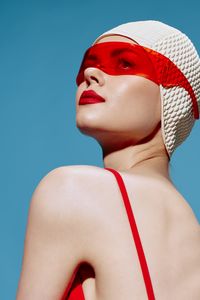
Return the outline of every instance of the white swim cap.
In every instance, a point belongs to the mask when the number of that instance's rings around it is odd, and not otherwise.
[[[145,20],[126,23],[118,26],[101,34],[94,42],[93,46],[100,38],[111,35],[121,35],[132,39],[142,46],[149,48],[160,53],[170,59],[181,71],[185,76],[192,88],[197,100],[198,110],[200,110],[200,58],[191,40],[181,31],[162,22],[153,20]],[[161,105],[161,125],[163,140],[170,159],[173,152],[189,135],[195,122],[192,100],[188,92],[182,87],[176,86],[168,88],[164,88],[160,83]]]

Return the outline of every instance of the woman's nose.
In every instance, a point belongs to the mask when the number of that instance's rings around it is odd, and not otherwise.
[[[98,83],[99,85],[103,85],[105,82],[104,72],[97,68],[93,67],[89,67],[84,70],[84,76],[85,80],[91,84],[94,82]]]

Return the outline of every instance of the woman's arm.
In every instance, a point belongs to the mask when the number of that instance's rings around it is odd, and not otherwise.
[[[61,167],[52,171],[43,178],[34,192],[31,201],[29,212],[25,242],[22,269],[17,292],[17,300],[53,300],[60,299],[73,274],[74,270],[80,262],[81,258],[81,237],[78,236],[78,227],[80,230],[81,215],[81,209],[79,203],[79,199],[75,199],[74,194],[74,179],[66,168]]]

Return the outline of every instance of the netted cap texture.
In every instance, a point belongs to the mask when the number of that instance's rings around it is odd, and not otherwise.
[[[200,109],[200,58],[192,42],[184,33],[177,29],[162,22],[153,20],[146,20],[142,21],[129,22],[118,26],[101,34],[94,42],[94,45],[101,37],[112,35],[120,35],[130,38],[142,46],[149,48],[158,52],[170,59],[181,71],[185,75],[191,86],[197,99],[199,111]],[[195,121],[193,110],[192,100],[188,92],[184,88],[176,86],[168,88],[165,88],[160,84],[161,104],[161,124],[163,140],[170,158],[176,148],[187,138],[191,131]]]

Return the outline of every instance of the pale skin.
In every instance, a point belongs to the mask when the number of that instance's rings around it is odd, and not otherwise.
[[[111,76],[96,68],[86,68],[85,73],[85,81],[78,87],[76,97],[76,125],[82,132],[95,138],[102,148],[104,166],[116,169],[123,177],[135,217],[148,264],[156,299],[163,300],[200,300],[200,231],[199,224],[190,206],[173,184],[169,175],[169,160],[163,143],[160,125],[160,96],[159,87],[153,82],[145,78],[129,75]],[[109,171],[93,166],[78,166],[63,166],[52,171],[43,178],[34,192],[30,204],[22,268],[17,294],[17,300],[53,300],[60,299],[76,268],[82,262],[87,262],[96,274],[84,280],[83,287],[86,300],[114,300],[147,299],[144,283],[137,255],[119,190],[114,177]],[[80,106],[78,102],[81,94],[85,89],[92,89],[105,98],[106,102]],[[115,41],[135,42],[128,38],[119,36],[102,37],[98,42]]]

